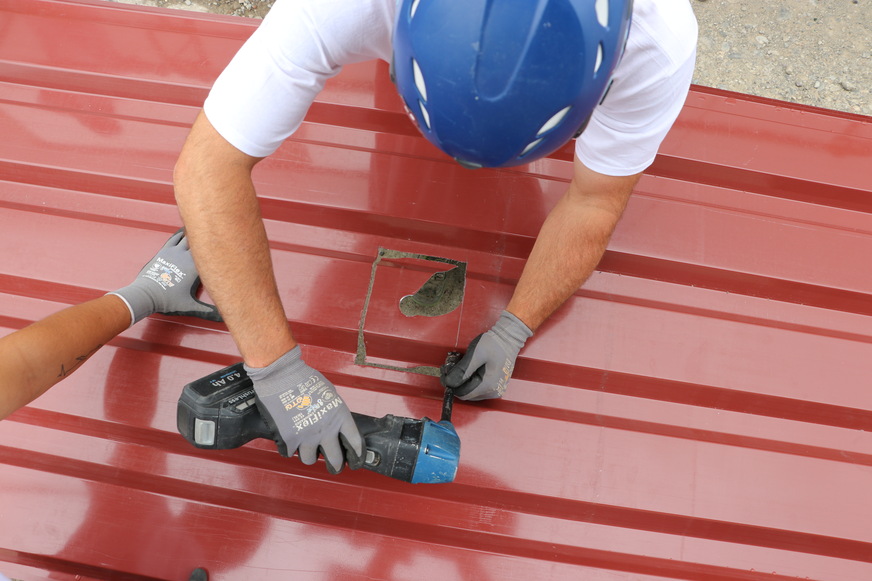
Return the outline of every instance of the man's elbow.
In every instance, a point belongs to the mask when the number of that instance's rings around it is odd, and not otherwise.
[[[190,204],[194,203],[209,191],[208,180],[208,175],[214,175],[214,170],[209,168],[210,162],[206,153],[199,150],[197,146],[188,142],[184,146],[177,159],[173,169],[173,184],[176,203],[181,207],[185,204]]]
[[[176,161],[173,172],[173,178],[176,200],[179,204],[199,199],[207,192],[216,187],[220,188],[222,184],[250,180],[253,167],[260,159],[247,155],[233,146],[218,133],[201,111],[193,125]]]

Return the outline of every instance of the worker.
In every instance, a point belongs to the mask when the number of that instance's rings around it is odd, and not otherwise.
[[[429,141],[467,168],[504,167],[528,163],[554,151],[576,136],[573,176],[567,191],[547,216],[509,303],[491,328],[474,340],[447,379],[462,399],[477,400],[503,396],[518,353],[541,324],[582,285],[597,265],[631,192],[682,108],[694,68],[697,24],[687,0],[280,0],[216,80],[186,140],[174,170],[175,194],[198,267],[242,355],[255,388],[259,410],[280,438],[280,450],[312,465],[321,451],[332,473],[343,467],[343,449],[350,468],[359,467],[362,442],[348,409],[333,385],[303,360],[278,295],[265,232],[251,176],[252,169],[296,131],[323,84],[346,64],[378,58],[390,63],[392,77],[414,123]]]
[[[62,310],[0,339],[0,372],[6,379],[0,389],[0,419],[4,419],[16,410],[34,400],[54,385],[75,371],[105,344],[135,323],[154,313],[200,317],[207,320],[220,321],[221,317],[216,308],[199,300],[194,295],[201,284],[183,230],[178,230],[145,266],[130,285],[95,299]]]

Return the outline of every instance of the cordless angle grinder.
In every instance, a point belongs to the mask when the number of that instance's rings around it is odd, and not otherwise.
[[[363,467],[374,472],[409,483],[448,483],[454,480],[459,462],[460,442],[458,435],[450,420],[454,393],[446,387],[441,419],[437,422],[425,417],[420,420],[390,415],[379,418],[357,413],[351,413],[365,443]],[[241,362],[189,383],[184,387],[177,406],[177,426],[181,435],[196,447],[207,449],[229,449],[241,446],[257,438],[263,438],[276,441],[279,435],[272,433],[256,407],[254,385]],[[459,354],[451,352],[442,369],[444,375],[459,358]]]

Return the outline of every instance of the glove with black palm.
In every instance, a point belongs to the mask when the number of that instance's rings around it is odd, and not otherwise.
[[[444,375],[443,381],[446,386],[452,388],[456,396],[465,400],[475,401],[502,397],[505,392],[513,371],[516,359],[525,342],[533,333],[522,321],[507,311],[503,311],[498,321],[491,329],[472,340],[463,358]]]
[[[200,280],[183,228],[172,235],[156,255],[145,265],[132,283],[124,288],[108,293],[118,296],[124,301],[131,313],[131,325],[154,313],[182,316],[191,316],[213,321],[223,321],[216,307],[197,299],[195,295],[200,285]]]

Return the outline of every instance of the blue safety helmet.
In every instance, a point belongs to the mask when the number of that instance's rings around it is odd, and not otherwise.
[[[426,138],[466,167],[502,167],[523,164],[549,154],[580,133],[607,90],[614,69],[622,55],[631,22],[632,0],[399,0],[394,34],[391,74],[411,116]]]

